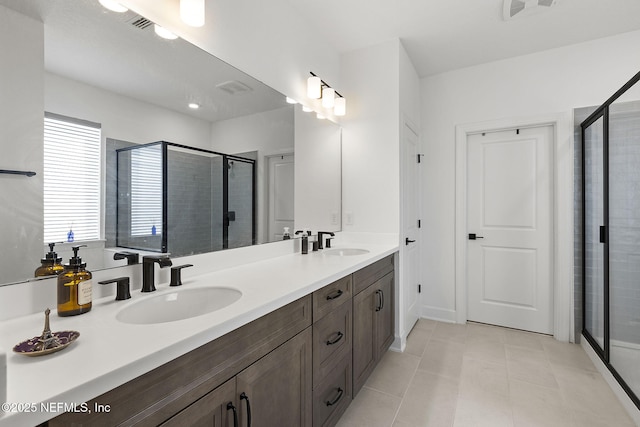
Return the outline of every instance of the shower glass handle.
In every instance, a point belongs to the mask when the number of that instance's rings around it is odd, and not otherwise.
[[[606,243],[606,227],[604,226],[600,226],[599,229],[599,239],[600,243]]]

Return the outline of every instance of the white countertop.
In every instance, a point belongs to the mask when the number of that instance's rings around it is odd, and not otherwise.
[[[124,324],[116,320],[116,313],[124,307],[152,295],[176,290],[166,283],[157,285],[157,293],[144,294],[132,289],[132,299],[125,301],[115,301],[113,296],[94,300],[92,310],[82,315],[62,318],[53,309],[50,317],[52,331],[75,330],[81,334],[78,340],[60,352],[40,357],[27,357],[13,353],[12,349],[15,344],[38,335],[42,332],[44,315],[40,313],[0,322],[0,351],[7,353],[7,402],[11,404],[35,404],[36,412],[0,413],[0,426],[34,426],[60,414],[52,411],[41,411],[41,402],[54,403],[83,403],[100,395],[237,328],[273,311],[398,250],[398,245],[384,238],[382,243],[373,243],[376,239],[369,239],[367,243],[335,245],[341,247],[355,247],[370,250],[368,254],[351,256],[334,256],[319,252],[289,254],[201,274],[202,267],[194,268],[195,277],[187,269],[183,273],[183,289],[217,285],[234,288],[242,292],[242,297],[230,305],[217,311],[196,317],[173,322],[147,325]]]

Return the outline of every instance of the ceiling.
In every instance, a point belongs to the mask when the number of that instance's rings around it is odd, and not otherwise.
[[[507,21],[503,20],[503,0],[287,0],[338,52],[342,53],[382,43],[399,37],[421,78],[452,70],[512,57],[546,50],[640,29],[640,0],[558,0],[553,8],[537,7],[538,12]]]

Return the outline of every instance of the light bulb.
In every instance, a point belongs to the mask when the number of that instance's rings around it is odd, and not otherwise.
[[[160,26],[156,24],[154,24],[154,30],[156,34],[157,35],[162,38],[170,40],[173,40],[178,38],[178,36],[163,27]]]
[[[335,90],[331,88],[327,87],[322,90],[322,106],[325,108],[333,108],[335,104]]]
[[[112,11],[120,13],[128,12],[128,8],[125,7],[113,0],[99,0],[99,3],[104,7]]]
[[[321,97],[321,79],[316,76],[310,76],[307,81],[307,96],[313,99],[317,99]]]
[[[345,116],[346,114],[346,99],[343,97],[339,97],[335,99],[334,111],[334,115],[337,116]]]
[[[183,22],[190,26],[195,27],[202,27],[205,22],[205,0],[180,0],[180,15]]]

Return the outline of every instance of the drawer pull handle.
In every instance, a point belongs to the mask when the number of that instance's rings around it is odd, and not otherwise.
[[[251,408],[248,396],[243,392],[242,392],[240,396],[241,401],[242,400],[246,400],[247,414],[247,427],[251,427]]]
[[[338,388],[338,394],[334,400],[326,402],[326,406],[332,406],[339,402],[342,397],[343,397],[344,391],[342,388]]]
[[[235,407],[232,402],[228,402],[227,407],[226,406],[227,411],[232,410],[233,412],[233,418],[234,422],[233,425],[234,427],[238,427],[238,418],[237,411]]]
[[[342,290],[338,290],[338,291],[334,293],[327,296],[326,299],[327,300],[333,300],[338,298],[343,295],[343,291]]]
[[[333,345],[340,341],[344,336],[345,335],[341,332],[337,332],[337,338],[333,340],[330,340],[326,342],[326,345]]]

